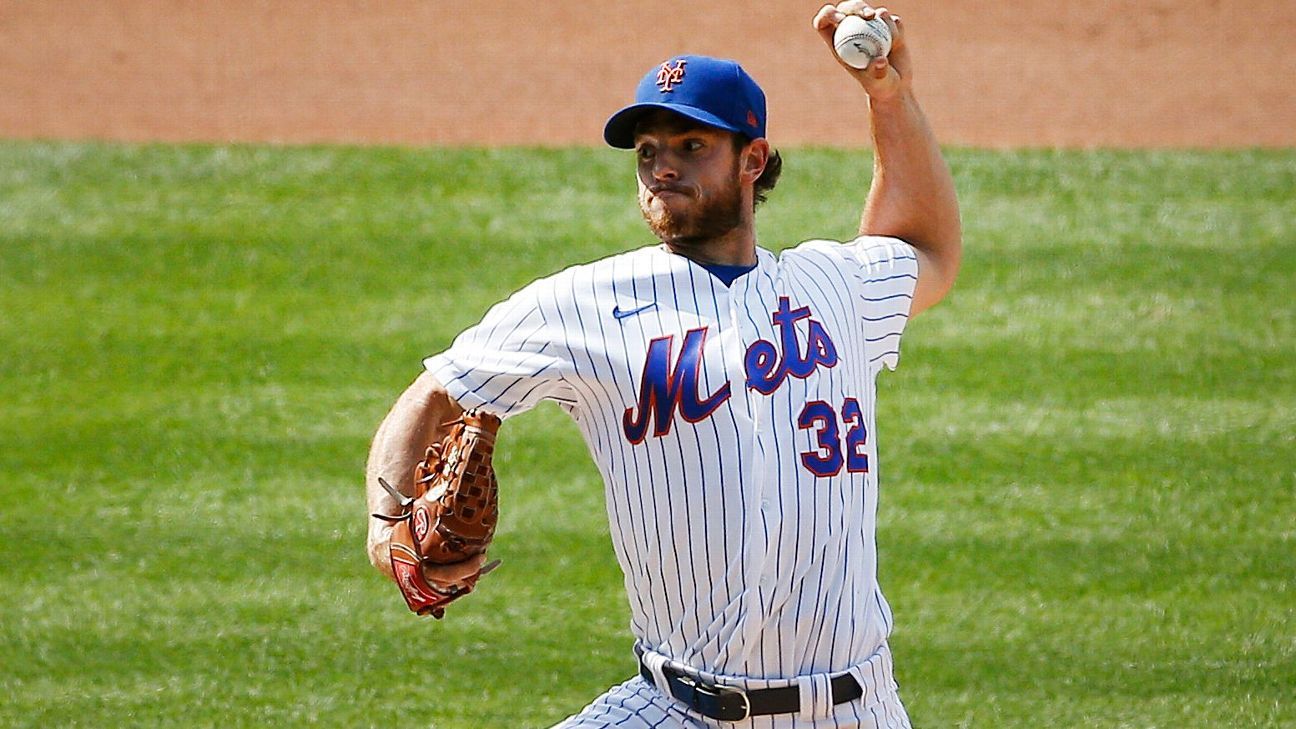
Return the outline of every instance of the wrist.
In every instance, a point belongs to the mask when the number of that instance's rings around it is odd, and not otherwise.
[[[869,93],[868,98],[870,111],[876,116],[906,111],[917,103],[911,89],[907,87],[895,89],[893,93],[879,94]]]

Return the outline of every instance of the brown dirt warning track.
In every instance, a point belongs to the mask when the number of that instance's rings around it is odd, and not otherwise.
[[[598,145],[604,118],[627,100],[642,73],[671,54],[690,52],[738,58],[763,85],[770,97],[770,136],[776,144],[866,145],[862,95],[833,63],[808,23],[819,2],[714,0],[710,2],[555,1],[512,5],[517,11],[501,15],[498,5],[457,0],[361,2],[0,0],[0,137],[184,141],[338,142],[459,145]],[[1183,3],[1158,0],[1082,3],[897,0],[894,10],[905,17],[918,66],[917,89],[942,142],[964,146],[1177,147],[1296,146],[1296,3],[1289,0]]]

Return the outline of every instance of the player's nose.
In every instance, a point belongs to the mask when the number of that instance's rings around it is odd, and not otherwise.
[[[653,160],[652,168],[651,172],[654,179],[660,181],[671,181],[679,179],[678,167],[669,154],[658,154]]]

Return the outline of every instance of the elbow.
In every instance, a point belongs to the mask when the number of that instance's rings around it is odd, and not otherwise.
[[[943,227],[940,243],[936,249],[940,254],[942,285],[947,293],[953,286],[961,265],[963,249],[963,235],[961,218],[956,202],[947,222]]]
[[[956,264],[938,274],[923,291],[921,286],[919,292],[915,295],[914,308],[911,313],[916,314],[930,308],[945,299],[954,286],[957,270]]]
[[[385,558],[384,551],[381,546],[370,540],[366,546],[366,550],[369,561],[373,567],[381,571]]]
[[[390,534],[390,527],[385,524],[375,524],[379,521],[371,517],[371,524],[366,545],[366,550],[369,561],[373,567],[386,576],[392,577],[392,571],[389,552]]]
[[[961,265],[961,246],[956,242],[951,248],[950,252],[939,268],[936,283],[936,293],[935,300],[939,301],[944,299],[954,287]]]
[[[948,243],[945,256],[939,271],[940,276],[939,281],[942,297],[952,289],[960,271],[962,260],[962,236],[960,231],[956,231]]]
[[[927,246],[929,262],[933,269],[934,279],[932,289],[938,294],[937,299],[943,298],[953,287],[961,267],[963,250],[963,237],[960,217],[956,207],[950,220],[943,226],[939,236],[934,239],[932,244]]]
[[[940,302],[952,290],[961,265],[961,236],[957,234],[941,239],[938,245],[917,246],[919,259],[918,276],[910,311],[910,316],[915,316]]]

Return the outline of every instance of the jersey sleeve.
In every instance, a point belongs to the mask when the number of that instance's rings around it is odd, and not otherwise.
[[[894,370],[898,364],[901,337],[907,324],[918,275],[918,261],[915,249],[900,239],[878,236],[862,236],[843,246],[859,267],[857,274],[860,285],[859,301],[869,356],[869,368],[876,372],[882,367]]]
[[[571,367],[563,348],[559,346],[542,310],[537,290],[543,282],[537,282],[491,308],[480,323],[462,332],[447,350],[424,360],[424,366],[465,410],[478,408],[504,418],[526,411],[547,398],[569,409],[575,405],[574,392],[567,380]]]

